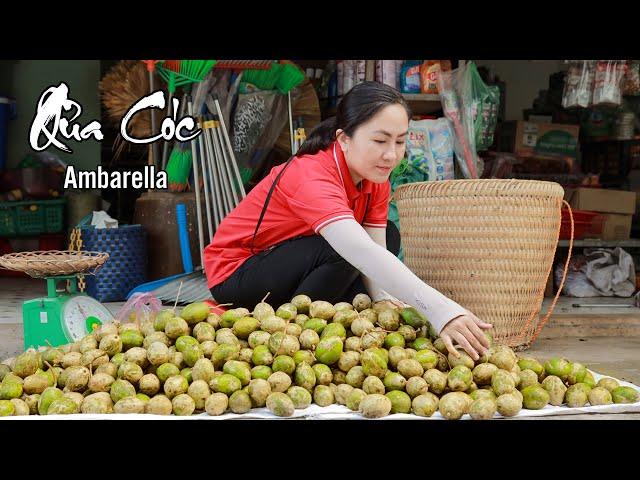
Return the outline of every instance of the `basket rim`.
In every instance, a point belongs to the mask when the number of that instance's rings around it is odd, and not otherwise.
[[[450,187],[457,186],[461,187],[470,186],[487,186],[491,185],[502,186],[513,186],[532,187],[532,189],[547,190],[547,192],[551,190],[556,190],[558,195],[562,194],[561,199],[564,195],[564,189],[561,184],[556,182],[540,180],[504,179],[455,179],[453,180],[444,180],[430,181],[414,182],[398,185],[395,190],[394,194],[396,197],[408,190],[423,187]],[[488,196],[499,196],[504,195],[508,197],[509,191],[505,190],[496,195],[497,191],[486,192]],[[467,191],[468,195],[479,196],[483,196],[485,192],[480,190],[476,191]],[[461,192],[457,192],[457,196],[463,196]]]

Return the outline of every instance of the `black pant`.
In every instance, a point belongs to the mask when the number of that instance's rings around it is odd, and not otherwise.
[[[238,268],[228,279],[211,289],[212,296],[219,303],[232,303],[234,308],[245,307],[251,311],[269,291],[268,302],[275,308],[290,301],[297,294],[306,294],[313,300],[323,300],[333,303],[342,301],[351,302],[356,294],[367,292],[358,270],[341,257],[321,235],[313,235],[286,241],[269,250],[261,252],[251,257]],[[394,223],[388,221],[387,230],[387,249],[397,256],[400,248],[400,234]]]

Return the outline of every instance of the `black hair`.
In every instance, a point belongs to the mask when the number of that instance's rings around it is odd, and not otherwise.
[[[337,106],[336,115],[325,120],[313,129],[298,151],[295,156],[299,157],[306,154],[314,154],[329,147],[336,139],[336,130],[341,129],[349,136],[353,136],[357,128],[368,121],[386,106],[398,104],[404,107],[409,117],[411,117],[411,111],[401,93],[392,87],[379,82],[367,81],[358,84],[345,94]]]
[[[411,117],[411,110],[401,93],[394,88],[380,82],[366,81],[356,85],[345,94],[337,106],[336,115],[325,120],[314,128],[296,153],[288,159],[285,165],[275,179],[268,193],[254,232],[250,250],[253,254],[255,239],[272,195],[283,173],[294,158],[309,154],[314,154],[329,147],[336,139],[336,130],[341,129],[349,136],[353,136],[358,127],[368,121],[386,106],[397,104],[404,107],[409,118]]]

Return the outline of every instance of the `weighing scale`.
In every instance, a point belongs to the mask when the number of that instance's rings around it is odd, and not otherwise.
[[[109,255],[97,252],[59,252],[26,252],[30,255],[20,254],[11,254],[0,257],[0,267],[25,272],[34,278],[44,278],[47,282],[47,296],[26,301],[22,304],[22,314],[24,330],[24,344],[25,350],[30,347],[55,346],[74,342],[81,339],[100,325],[113,321],[113,316],[107,308],[78,289],[78,275],[91,270],[94,272],[104,264]]]

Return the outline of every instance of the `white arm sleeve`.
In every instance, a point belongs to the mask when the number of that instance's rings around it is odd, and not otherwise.
[[[385,300],[391,300],[398,301],[398,299],[394,297],[387,292],[365,275],[361,274],[362,279],[371,299],[375,302]],[[387,250],[386,239],[386,227],[382,228],[364,227],[364,229],[374,242]]]
[[[403,302],[413,306],[425,315],[434,328],[439,333],[450,320],[467,313],[466,309],[423,282],[396,257],[385,248],[375,242],[355,220],[346,219],[334,222],[322,228],[319,232],[339,255],[356,268],[366,277],[382,289]]]

